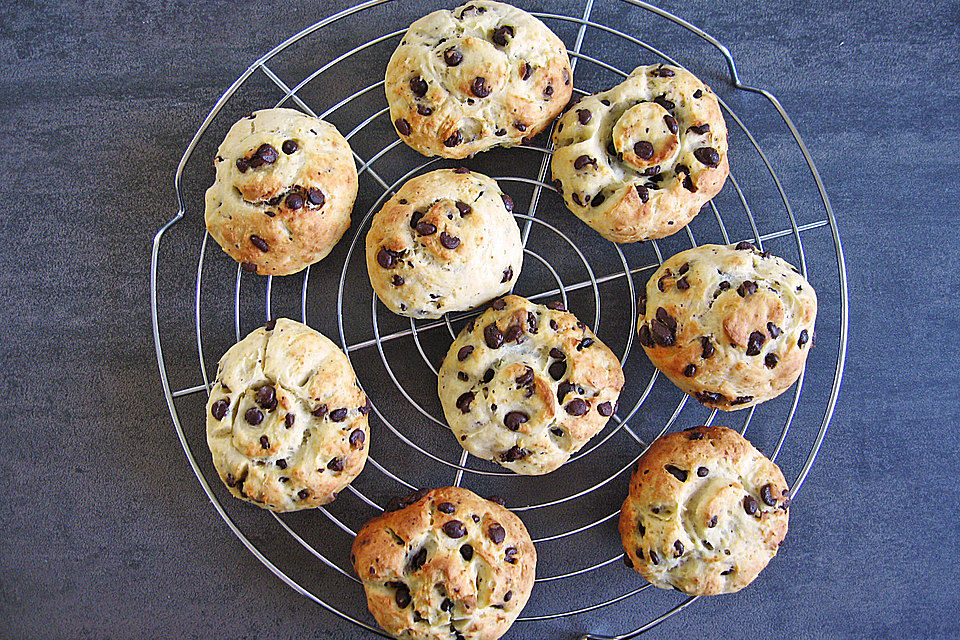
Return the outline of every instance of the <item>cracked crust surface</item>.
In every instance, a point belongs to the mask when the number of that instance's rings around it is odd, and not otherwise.
[[[817,304],[816,293],[810,284],[786,261],[745,242],[737,245],[704,245],[684,251],[666,260],[649,280],[640,299],[639,340],[654,365],[682,390],[707,406],[727,410],[747,408],[780,395],[796,381],[802,371],[813,341]]]
[[[478,0],[452,10],[438,10],[412,23],[390,60],[385,75],[385,89],[392,121],[403,141],[424,155],[463,158],[495,146],[513,146],[545,129],[569,102],[573,85],[571,67],[564,43],[540,21],[526,12],[505,3]]]
[[[622,507],[619,528],[628,563],[655,586],[667,589],[675,588],[691,595],[713,595],[738,591],[752,582],[774,556],[787,531],[789,499],[787,485],[780,469],[737,432],[724,426],[694,428],[665,435],[654,442],[640,460],[630,482],[629,494]]]
[[[258,111],[236,122],[228,132],[215,157],[216,179],[205,195],[206,206],[205,219],[207,229],[223,250],[248,271],[268,275],[287,275],[297,272],[327,256],[349,226],[352,208],[357,194],[358,180],[352,152],[347,142],[333,125],[292,109],[276,108]]]
[[[218,474],[233,495],[273,511],[284,512],[317,507],[328,503],[360,473],[367,459],[369,402],[359,387],[349,360],[328,338],[300,323],[283,318],[257,329],[228,350],[221,360],[206,408],[207,440]]]
[[[519,474],[540,475],[557,469],[603,428],[614,411],[625,378],[619,360],[605,344],[570,312],[529,302],[520,296],[511,295],[496,301],[478,318],[466,326],[452,344],[439,371],[438,390],[446,419],[461,446],[475,456],[492,461]]]
[[[471,309],[509,291],[520,274],[523,252],[519,228],[508,208],[513,203],[500,189],[496,181],[482,174],[462,169],[440,169],[408,180],[374,217],[366,237],[366,264],[371,283],[380,300],[394,313],[417,318],[437,318],[448,312]]]
[[[562,117],[554,134],[555,147],[551,165],[554,182],[571,211],[608,240],[623,243],[660,238],[676,233],[689,223],[709,200],[720,191],[728,175],[727,132],[717,99],[709,87],[685,69],[666,65],[638,66],[623,83],[607,91],[583,98]]]
[[[355,538],[351,556],[354,568],[363,583],[370,611],[383,629],[395,637],[416,640],[496,640],[507,631],[528,600],[535,578],[536,552],[526,528],[517,516],[503,507],[462,488],[449,487],[416,493],[389,507],[385,513],[365,524]]]

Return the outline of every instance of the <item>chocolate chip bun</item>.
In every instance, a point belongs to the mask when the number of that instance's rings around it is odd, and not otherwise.
[[[556,304],[552,308],[536,304],[519,296],[511,295],[495,301],[481,316],[467,325],[452,344],[439,371],[438,389],[445,417],[461,445],[474,456],[493,461],[521,475],[539,475],[557,469],[603,428],[614,411],[625,378],[619,360],[586,326]]]
[[[639,339],[654,365],[681,389],[705,405],[726,411],[749,407],[780,395],[798,379],[812,343],[817,306],[816,292],[797,270],[782,259],[742,242],[736,246],[704,245],[684,251],[665,261],[650,279],[640,300]]]
[[[385,89],[392,122],[404,142],[424,155],[463,158],[498,145],[513,146],[545,129],[568,103],[572,92],[572,72],[564,43],[540,21],[524,11],[505,3],[477,0],[453,10],[438,10],[412,23],[389,62],[385,78]]]
[[[257,329],[228,350],[222,357],[206,408],[207,440],[218,474],[233,495],[273,511],[284,512],[317,507],[331,502],[363,469],[367,456],[369,402],[359,387],[349,360],[328,338],[300,323],[283,318]]]
[[[556,148],[552,158],[552,176],[569,209],[604,237],[619,244],[669,236],[686,226],[706,203],[720,191],[728,174],[726,127],[717,98],[705,84],[683,68],[661,65],[638,66],[623,83],[605,92],[586,97],[564,115],[553,136]]]
[[[257,111],[234,124],[219,147],[215,161],[216,179],[206,193],[205,226],[224,251],[250,272],[269,275],[289,275],[325,258],[349,227],[352,208],[357,194],[358,180],[352,152],[347,142],[333,125],[291,109],[276,108]]]
[[[428,491],[424,490],[388,505],[387,511],[364,525],[356,536],[352,550],[352,563],[365,588],[369,609],[382,628],[394,637],[415,640],[495,640],[505,634],[528,600],[534,581],[537,556],[531,539],[521,520],[510,511],[465,489],[450,487]]]
[[[448,312],[470,309],[509,291],[519,275],[524,255],[519,228],[512,214],[512,200],[502,192],[494,179],[462,168],[457,170],[441,169],[414,178],[405,183],[374,217],[366,239],[366,262],[371,283],[380,300],[394,313],[417,318],[437,318]]]
[[[665,435],[654,442],[641,458],[630,482],[629,494],[622,507],[619,526],[627,563],[657,587],[679,590],[691,595],[713,595],[738,591],[752,582],[775,555],[788,529],[788,488],[781,470],[737,432],[724,426],[694,428]]]

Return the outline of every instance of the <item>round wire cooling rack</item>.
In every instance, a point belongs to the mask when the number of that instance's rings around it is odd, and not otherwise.
[[[811,364],[791,392],[778,399],[729,416],[744,434],[752,422],[761,442],[754,442],[791,475],[794,501],[813,464],[831,420],[839,393],[846,353],[848,315],[845,265],[837,224],[823,183],[799,132],[774,95],[741,81],[732,55],[717,39],[676,15],[641,0],[604,0],[604,9],[627,10],[676,29],[719,53],[727,71],[726,101],[717,93],[730,126],[732,163],[728,186],[690,228],[664,241],[622,246],[594,238],[562,205],[546,180],[551,153],[548,134],[540,147],[531,142],[507,151],[525,161],[494,164],[491,174],[508,193],[522,192],[530,198],[514,212],[522,231],[525,259],[519,282],[525,296],[538,302],[557,298],[586,321],[632,367],[619,409],[605,429],[558,471],[541,478],[521,477],[469,455],[447,436],[434,387],[438,364],[458,329],[478,311],[450,314],[438,320],[409,321],[383,312],[367,281],[361,240],[374,213],[405,180],[446,162],[417,155],[396,138],[382,94],[381,67],[363,67],[377,79],[353,78],[359,89],[316,112],[305,95],[313,84],[362,54],[396,46],[407,24],[331,57],[291,86],[273,69],[294,44],[334,41],[349,20],[368,20],[360,29],[369,30],[370,14],[394,0],[368,0],[325,18],[290,37],[248,67],[218,99],[187,146],[174,177],[179,212],[155,234],[151,267],[151,313],[161,382],[176,432],[190,465],[217,513],[243,545],[282,582],[326,610],[384,638],[364,608],[361,584],[346,567],[355,527],[382,511],[383,497],[448,483],[508,495],[508,508],[523,514],[542,560],[533,596],[511,633],[540,638],[550,631],[581,634],[581,639],[626,640],[649,630],[692,604],[698,598],[652,589],[635,572],[622,570],[616,521],[630,469],[651,441],[675,425],[712,424],[718,413],[701,408],[657,375],[645,358],[632,356],[638,289],[680,240],[694,246],[700,241],[786,243],[800,270],[821,291],[820,329],[829,336],[811,355]],[[336,292],[336,331],[373,405],[369,467],[338,501],[315,512],[279,515],[248,507],[222,490],[205,450],[202,407],[215,364],[204,341],[240,340],[242,327],[274,318],[276,285],[296,291],[292,298],[303,323],[313,309],[311,286]],[[361,212],[365,194],[375,194],[346,248],[338,278],[325,262],[300,276],[277,279],[246,275],[202,235],[191,297],[186,294],[183,260],[160,260],[162,241],[190,211],[193,224],[176,227],[200,233],[202,218],[189,202],[195,190],[185,185],[188,165],[199,145],[218,143],[208,131],[218,115],[238,100],[257,73],[281,97],[272,104],[293,104],[311,115],[331,119],[380,93],[380,103],[363,107],[345,137],[351,141],[362,181],[356,211]],[[574,93],[583,96],[621,81],[640,59],[626,69],[584,49],[589,40],[604,38],[629,52],[684,67],[681,62],[635,35],[609,25],[595,0],[587,0],[579,14],[533,13],[556,30],[566,29],[572,66],[583,65],[606,77],[589,91],[578,84]],[[729,103],[743,96],[755,97],[770,110],[798,161],[786,175]],[[622,634],[581,633],[611,622],[588,614],[630,599],[633,609],[645,611],[644,623]],[[755,177],[735,177],[749,155],[770,187],[757,193]],[[383,145],[361,156],[356,142],[377,137],[377,131],[389,133]],[[800,175],[811,183],[798,197],[789,195]],[[191,350],[199,359],[199,376],[182,361]],[[800,221],[795,213],[794,201],[802,200],[805,214],[823,213]],[[815,253],[809,263],[803,239],[812,234]],[[182,253],[193,237],[187,232],[172,248]],[[497,160],[494,151],[467,163]],[[750,201],[763,203],[764,215],[756,215]],[[215,298],[214,310],[206,312],[205,298]],[[587,550],[596,551],[598,557],[581,560]],[[232,314],[223,304],[232,295]],[[192,323],[184,316],[192,302]],[[801,390],[814,401],[801,402]],[[211,279],[211,270],[228,275]]]

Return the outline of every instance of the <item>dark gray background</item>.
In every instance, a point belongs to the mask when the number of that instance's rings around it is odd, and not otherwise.
[[[149,320],[148,255],[153,234],[176,211],[171,177],[184,148],[215,99],[250,62],[284,38],[349,2],[274,1],[214,2],[104,0],[83,2],[4,2],[0,16],[0,155],[3,159],[0,284],[3,294],[2,393],[9,417],[0,445],[3,514],[0,520],[0,636],[16,638],[192,637],[362,638],[362,633],[293,593],[244,549],[214,512],[184,458],[160,390]],[[851,315],[848,365],[836,414],[816,464],[793,509],[788,543],[756,584],[739,594],[700,601],[645,637],[960,638],[957,451],[960,278],[957,177],[960,166],[960,3],[907,1],[664,1],[660,4],[706,29],[730,46],[743,78],[777,94],[805,137],[834,204],[847,256]],[[168,357],[179,381],[197,378],[189,303],[200,226],[196,204],[210,175],[199,170],[189,186],[193,210],[166,255],[164,330],[172,335]],[[580,631],[627,631],[679,601],[671,593],[649,593],[589,615],[543,625],[517,624],[510,638],[572,637]],[[329,35],[330,52],[403,24],[417,9],[398,7]],[[290,545],[264,513],[230,503],[231,514],[266,549],[281,556]],[[836,289],[823,271],[818,351],[828,369],[835,354]],[[318,276],[310,312],[312,323],[333,334],[334,277]],[[548,612],[593,600],[606,585],[588,577],[575,589],[538,600]],[[313,587],[361,613],[355,594],[307,564],[294,567]],[[713,51],[693,46],[682,59],[722,92],[724,68]],[[796,468],[822,409],[822,389],[811,379],[809,401],[815,411],[801,419],[792,466]],[[829,267],[831,244],[824,229],[809,234],[808,259]],[[276,98],[263,82],[229,111],[236,115]],[[300,50],[283,70],[296,80],[310,67],[310,50]],[[233,339],[227,320],[213,333],[210,361]],[[763,126],[774,121],[746,99],[735,106]],[[629,30],[638,10],[617,9],[605,17]],[[198,433],[199,399],[181,410],[192,433]],[[530,3],[579,14],[579,2]],[[362,182],[363,212],[380,194]],[[765,136],[777,155],[790,141]],[[801,222],[812,199],[796,201]],[[390,411],[387,389],[373,398]],[[618,579],[637,586],[639,577],[617,572]],[[216,254],[214,263],[228,274],[228,261]],[[641,37],[662,40],[637,22]],[[760,425],[749,433],[776,439]],[[331,259],[343,260],[346,240]],[[325,39],[315,55],[327,60]],[[583,233],[588,252],[596,239]],[[228,317],[228,298],[218,308]]]

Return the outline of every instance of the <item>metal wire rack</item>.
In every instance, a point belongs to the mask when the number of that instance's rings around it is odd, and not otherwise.
[[[244,546],[280,580],[329,612],[385,638],[364,609],[361,586],[345,567],[355,526],[381,511],[385,496],[451,483],[508,495],[508,507],[524,516],[543,559],[556,559],[538,578],[533,597],[511,633],[542,638],[550,629],[574,635],[607,622],[587,614],[646,593],[647,620],[626,633],[580,635],[583,640],[628,640],[656,626],[697,600],[649,588],[636,573],[616,569],[621,556],[615,525],[630,469],[651,441],[675,425],[713,424],[718,412],[702,409],[659,377],[646,359],[632,354],[638,288],[679,242],[751,240],[759,245],[781,242],[775,253],[788,255],[821,293],[818,350],[794,389],[777,400],[728,417],[744,431],[756,423],[754,442],[791,475],[794,500],[812,466],[832,418],[844,370],[848,317],[845,265],[837,224],[821,178],[793,122],[773,94],[742,82],[730,51],[710,34],[669,12],[641,0],[604,0],[605,12],[588,0],[579,15],[533,13],[557,31],[565,29],[576,81],[575,94],[584,95],[617,83],[637,64],[657,61],[684,64],[655,46],[607,23],[625,10],[639,25],[639,15],[654,21],[657,29],[675,29],[719,54],[727,76],[712,82],[730,126],[732,167],[728,185],[696,222],[672,239],[622,247],[593,237],[560,204],[546,178],[551,152],[549,137],[501,153],[524,157],[519,163],[490,151],[466,164],[492,162],[492,174],[509,194],[521,190],[529,199],[524,213],[518,197],[515,215],[522,228],[525,262],[520,285],[531,300],[559,298],[584,320],[592,310],[593,330],[618,351],[628,371],[628,386],[611,423],[561,470],[540,479],[517,476],[448,446],[434,385],[438,362],[457,331],[475,312],[452,314],[436,321],[405,321],[383,312],[366,279],[361,240],[374,213],[402,182],[445,161],[420,157],[395,137],[382,95],[381,66],[360,66],[370,75],[351,79],[360,88],[316,111],[308,94],[315,83],[365,53],[392,50],[408,24],[339,53],[316,67],[316,50],[295,69],[305,75],[290,86],[275,69],[296,45],[335,42],[349,20],[368,20],[359,30],[368,32],[376,11],[393,0],[369,0],[318,21],[284,41],[252,64],[217,100],[185,150],[174,177],[178,212],[154,237],[151,268],[151,306],[155,345],[163,390],[176,431],[190,466],[220,517]],[[244,324],[257,325],[274,316],[282,286],[304,323],[315,306],[310,284],[336,294],[336,332],[374,406],[369,467],[340,500],[311,514],[271,514],[240,504],[222,490],[205,452],[202,406],[220,350],[204,342],[240,340]],[[232,121],[229,105],[267,107],[262,89],[251,88],[252,100],[242,96],[256,74],[280,97],[272,104],[290,104],[327,120],[354,110],[353,125],[337,124],[354,147],[362,183],[356,210],[370,203],[346,248],[338,279],[330,262],[341,256],[340,249],[301,276],[276,279],[246,275],[208,241],[196,195],[210,173],[188,172],[199,145],[216,146],[220,135],[208,132],[220,113],[224,130]],[[746,96],[759,96],[783,131],[771,138],[778,151],[788,147],[797,155],[786,173],[731,106]],[[585,50],[589,37],[607,42],[602,50],[634,56],[627,68]],[[161,260],[161,243],[189,211],[190,221],[172,243],[172,256]],[[594,549],[601,555],[582,566],[571,560],[571,549]],[[586,579],[604,583],[595,602],[582,601]],[[192,277],[185,256],[201,235],[195,273]],[[601,332],[601,288],[613,301]],[[736,178],[749,156],[757,162],[758,174]],[[804,241],[812,233],[816,249],[809,263]],[[370,294],[369,325],[356,315],[366,314],[363,295]],[[199,373],[186,363],[191,349],[199,359]],[[808,219],[798,220],[793,202],[799,200]],[[366,152],[358,142],[379,139],[383,139]],[[561,611],[546,612],[555,601],[565,602]],[[599,76],[588,89],[579,80]],[[495,171],[506,166],[516,171],[505,176]],[[314,323],[330,321],[328,309]],[[232,295],[232,315],[223,301]],[[800,403],[802,390],[814,400]],[[366,374],[381,366],[383,375]]]

